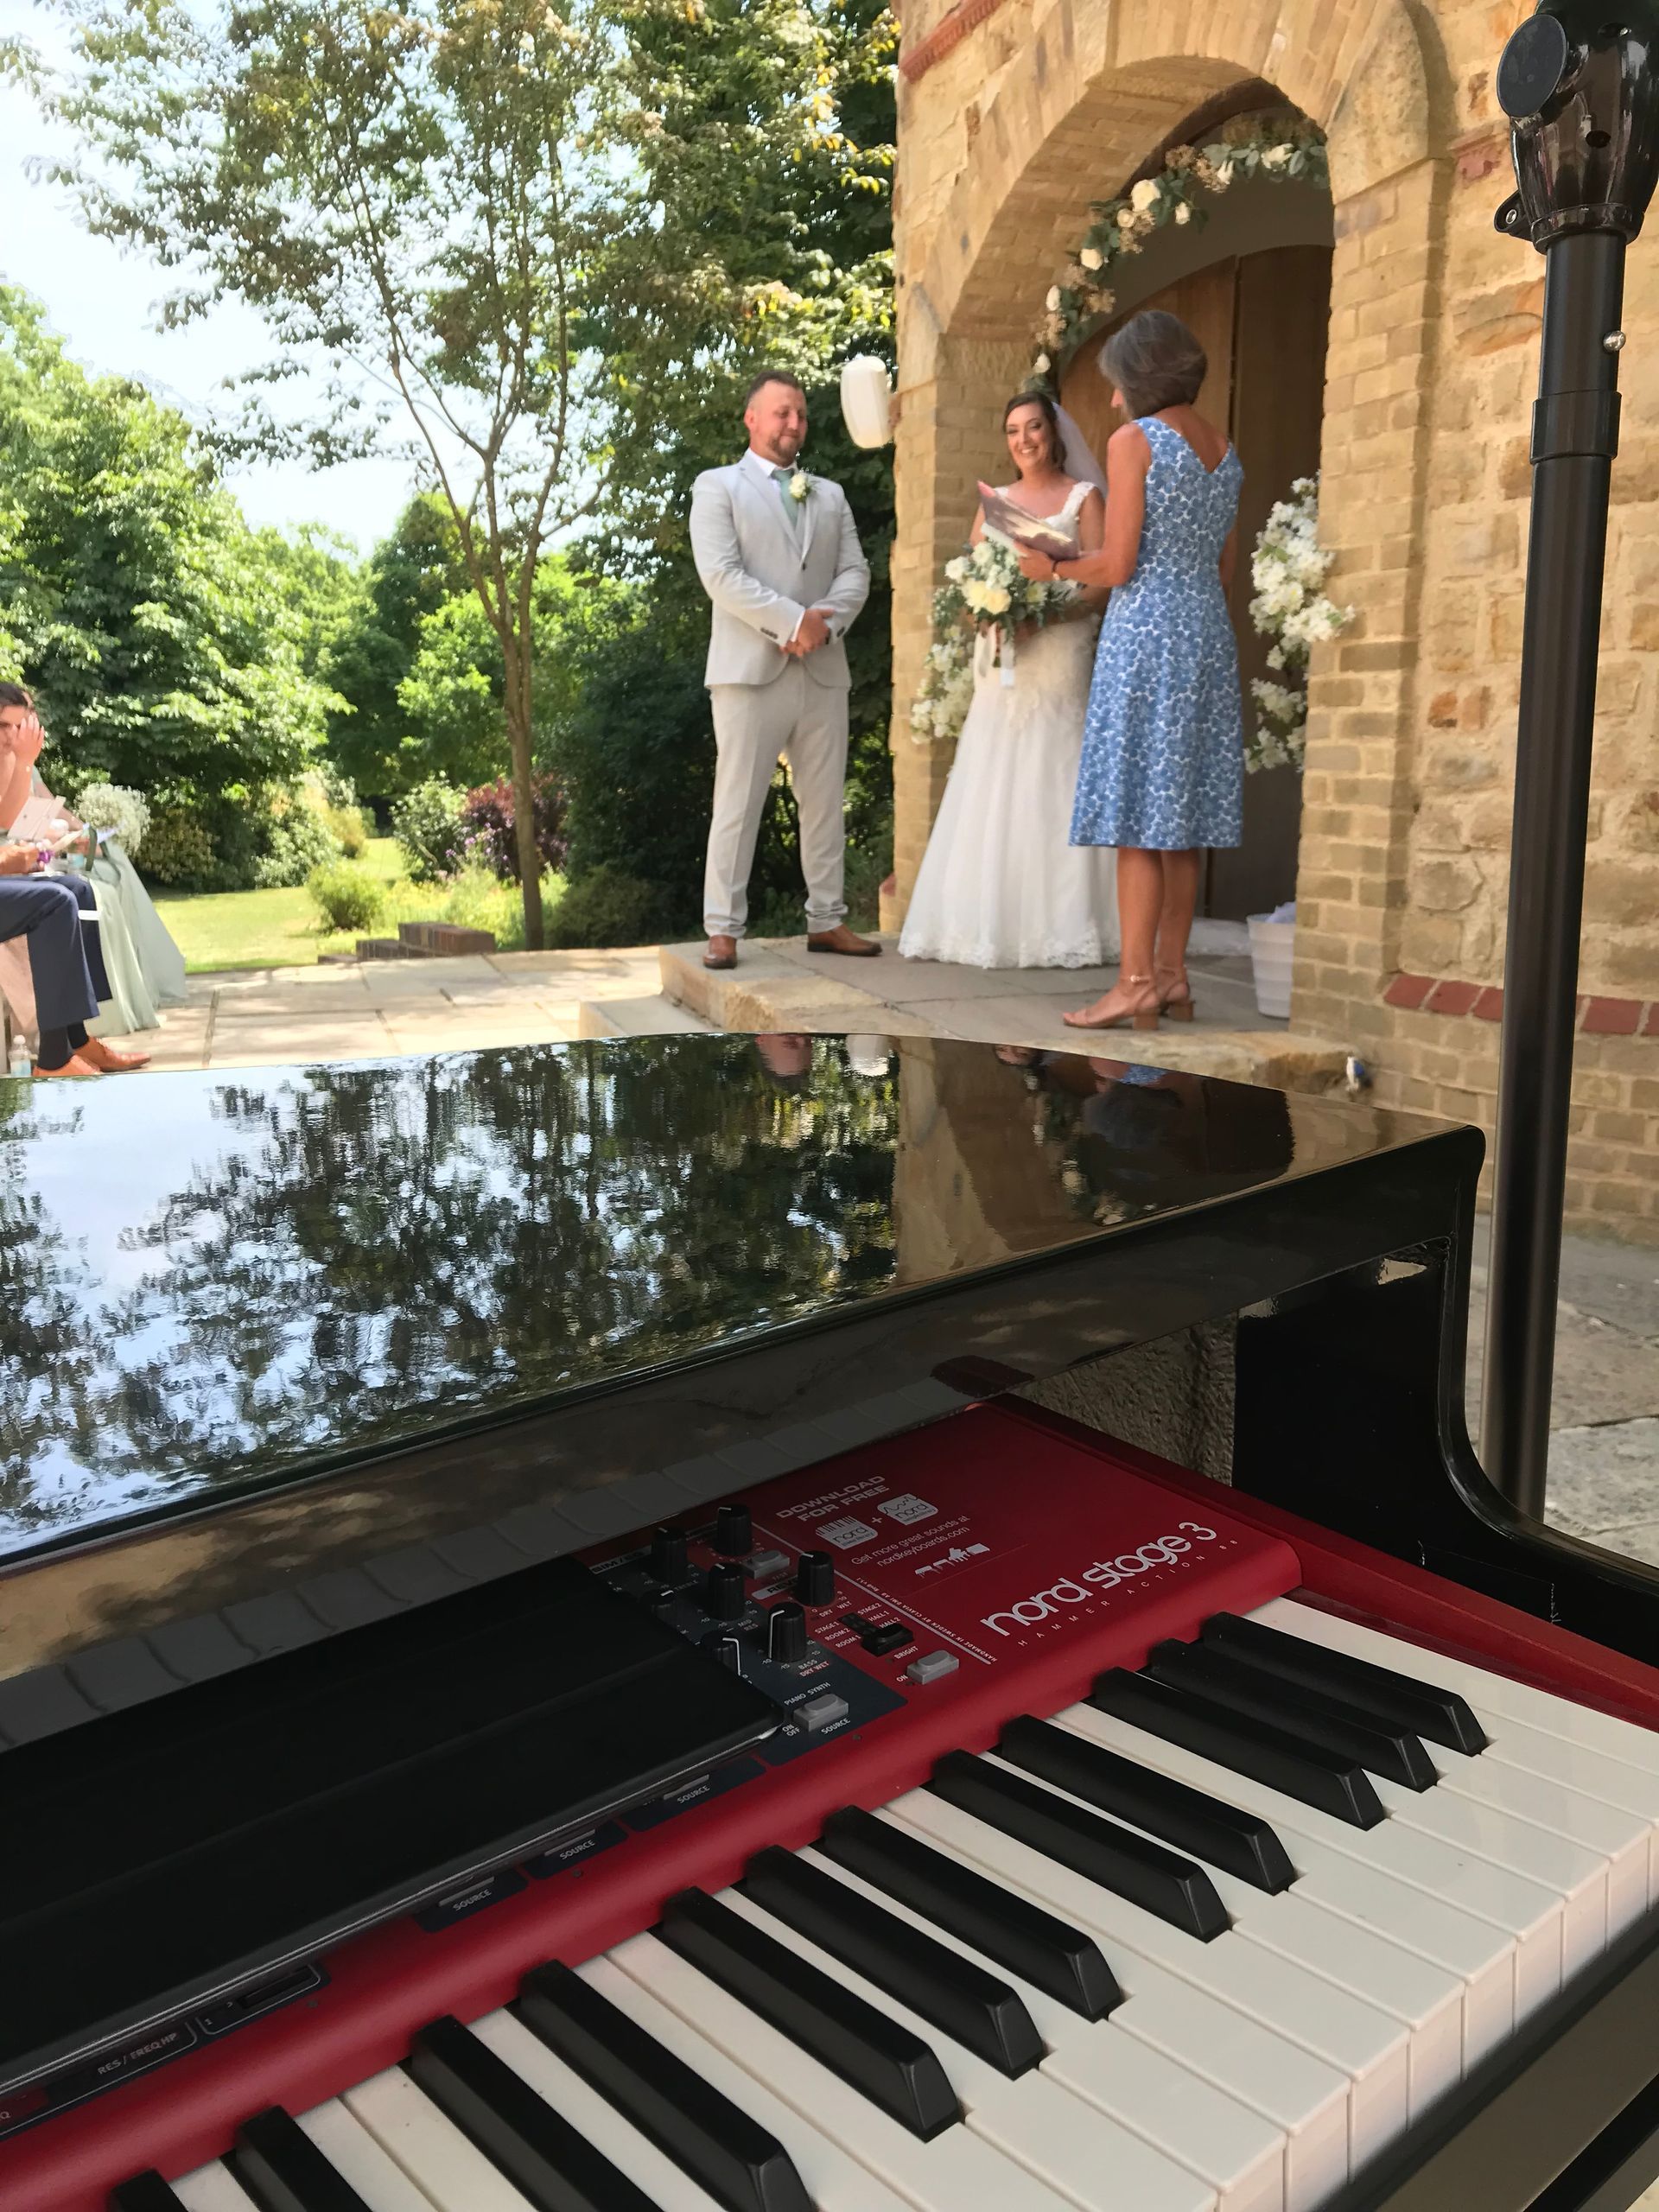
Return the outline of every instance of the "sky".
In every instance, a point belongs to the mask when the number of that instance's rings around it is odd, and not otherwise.
[[[67,194],[27,174],[32,160],[72,153],[73,139],[51,127],[27,92],[0,83],[0,278],[24,288],[43,303],[49,327],[89,371],[132,375],[197,423],[234,404],[221,388],[225,378],[258,365],[270,352],[259,317],[237,302],[224,303],[183,332],[158,329],[158,303],[180,278],[149,259],[85,232]],[[228,474],[227,480],[251,524],[288,527],[319,521],[365,550],[389,530],[411,488],[409,463],[390,459],[353,462],[320,473],[295,463],[248,465]],[[67,56],[60,30],[31,0],[0,0],[0,35],[22,35],[52,62]]]

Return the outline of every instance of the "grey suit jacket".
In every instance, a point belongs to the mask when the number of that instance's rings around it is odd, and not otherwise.
[[[705,683],[762,685],[776,681],[790,663],[782,648],[792,638],[804,610],[815,605],[830,609],[830,639],[803,660],[809,677],[827,688],[846,690],[849,681],[842,636],[868,597],[870,577],[845,494],[834,481],[813,475],[798,539],[775,484],[740,464],[705,472],[695,481],[690,531],[697,571],[714,607]]]

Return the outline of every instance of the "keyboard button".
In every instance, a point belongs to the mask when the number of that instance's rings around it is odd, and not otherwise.
[[[1286,2144],[1279,2128],[1115,2022],[1091,2022],[1029,1982],[1015,1978],[1014,1987],[1032,2012],[1047,2050],[1041,2070],[1216,2190],[1218,2212],[1283,2212]],[[941,1938],[968,1956],[979,1957],[973,1946],[948,1933]],[[881,1894],[854,1874],[850,1881],[881,1902]],[[885,1814],[874,1823],[897,1836],[899,1828]],[[905,1918],[922,1919],[906,1907],[893,1906]],[[821,1847],[804,1854],[816,1861]]]
[[[1560,1986],[1562,1911],[1560,1898],[1394,1820],[1362,1833],[1247,1779],[1231,1779],[1201,1758],[1127,1726],[1085,1704],[1058,1715],[1058,1724],[1203,1788],[1230,1781],[1243,1802],[1272,1820],[1298,1866],[1296,1891],[1459,1973],[1465,1985],[1465,2069],[1495,2049]]]
[[[333,2100],[299,2115],[299,2125],[320,2151],[358,2194],[370,2212],[431,2212],[431,2201],[404,2173],[339,2100]]]
[[[1380,1824],[1385,1815],[1370,1779],[1357,1763],[1303,1743],[1278,1728],[1254,1721],[1191,1694],[1122,1670],[1114,1670],[1096,1681],[1090,1701],[1138,1726],[1198,1751],[1233,1771],[1249,1775],[1357,1827],[1368,1828]]]
[[[235,2148],[226,2164],[263,2212],[369,2212],[365,2202],[289,2114],[277,2107],[252,2116],[238,2131]]]
[[[445,2017],[419,2031],[405,2069],[429,2098],[541,2212],[658,2212],[648,2196],[599,2153],[571,2123],[541,2099],[523,2078],[459,2022]]]
[[[173,2185],[173,2193],[185,2212],[260,2212],[253,2199],[242,2189],[224,2164],[216,2161],[180,2178]]]
[[[1063,2212],[1065,2200],[963,2125],[925,2144],[653,1937],[642,1935],[579,1970],[638,2018],[652,2020],[653,2032],[734,2098],[786,2135],[818,2212]],[[611,1974],[635,1986],[631,1996],[614,1991]],[[771,2116],[784,2104],[791,2108],[788,2127]]]
[[[958,2101],[931,2047],[900,2024],[702,1891],[693,1890],[670,1899],[658,1931],[658,1938],[925,2140],[961,2119]]]
[[[473,2023],[473,2032],[636,2186],[663,2212],[720,2212],[714,2199],[506,2010],[500,2010]]]
[[[943,1650],[935,1650],[920,1656],[907,1664],[904,1670],[906,1679],[923,1686],[946,1677],[958,1670],[960,1663],[957,1655]]]
[[[969,2049],[944,2037],[938,2044],[942,2061],[961,2092],[968,2129],[993,2145],[1020,2167],[1088,2212],[1118,2212],[1126,2202],[1144,2212],[1159,2206],[1169,2212],[1213,2212],[1213,2196],[1192,2173],[1122,2134],[1052,2079],[1038,2070],[1013,2080]],[[873,2002],[883,1993],[878,1984],[844,1968],[850,1986]],[[836,1964],[832,1955],[803,1937],[803,1955],[828,1971]],[[734,1891],[733,1907],[764,1922],[762,1908]],[[823,1871],[810,1849],[800,1858],[804,1871]],[[920,2031],[925,2023],[900,2008],[900,2015]]]
[[[830,1817],[817,1849],[880,1893],[969,1945],[995,1965],[1020,1976],[1055,2000],[1090,2020],[1104,2018],[1120,2000],[1121,1992],[1096,1942],[1082,1932],[868,1812],[849,1808]]]
[[[1486,1734],[1464,1699],[1409,1675],[1311,1644],[1254,1620],[1222,1613],[1204,1623],[1204,1640],[1236,1651],[1252,1664],[1290,1681],[1352,1700],[1382,1720],[1411,1728],[1421,1737],[1472,1756],[1486,1748]]]
[[[1402,1786],[1420,1790],[1434,1786],[1437,1773],[1421,1741],[1409,1731],[1381,1720],[1337,1697],[1257,1671],[1240,1654],[1199,1644],[1168,1641],[1153,1648],[1145,1671],[1150,1677],[1210,1700],[1362,1766]]]
[[[573,1969],[555,1963],[537,1969],[525,1980],[514,2013],[731,2212],[813,2212],[799,2176],[779,2140],[655,2041]]]
[[[416,2183],[435,2212],[535,2212],[528,2200],[433,2102],[401,2067],[393,2067],[344,2093],[340,2101],[367,2133]]]
[[[988,1761],[966,1753],[951,1753],[940,1762],[927,1785],[930,1790],[1149,1911],[1198,1941],[1209,1942],[1225,1931],[1228,1918],[1208,1877],[1198,1866]]]
[[[1180,1849],[1270,1893],[1287,1889],[1295,1875],[1289,1858],[1270,1825],[1252,1815],[1088,1742],[1046,1722],[1022,1717],[1005,1728],[997,1750],[1004,1759]]]
[[[1037,2065],[1043,2049],[1028,2013],[1005,1981],[964,1961],[960,1956],[788,1852],[772,1847],[749,1863],[740,1891],[772,1916],[821,1945],[831,1956],[861,1972],[878,1987],[1012,2077]]]
[[[1352,2086],[1344,2072],[1319,2059],[1223,1997],[1171,1969],[1159,1952],[1160,1943],[1173,1948],[1179,1941],[1148,1916],[1137,1914],[1077,1876],[923,1789],[904,1796],[883,1814],[1008,1884],[1009,1887],[1088,1925],[1091,1916],[1127,1999],[1121,2016],[1134,2034],[1270,2120],[1285,2133],[1287,2212],[1310,2212],[1338,2190],[1349,2173],[1349,2118]],[[1199,1951],[1183,1943],[1186,1953],[1207,1966],[1216,1946]]]
[[[848,1701],[834,1692],[823,1691],[790,1708],[789,1718],[795,1726],[805,1732],[819,1732],[845,1719],[849,1710]]]
[[[150,2170],[135,2177],[112,2191],[110,2199],[110,2212],[182,2212],[181,2200],[156,2171]]]

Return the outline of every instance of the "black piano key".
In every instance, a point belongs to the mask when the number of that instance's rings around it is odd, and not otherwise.
[[[817,1847],[823,1853],[918,1914],[941,1926],[995,1962],[1089,2019],[1103,2018],[1121,2001],[1122,1991],[1094,1940],[1046,1910],[1008,1891],[988,1878],[865,1811],[849,1808],[830,1815]]]
[[[273,2107],[251,2118],[238,2131],[234,2147],[226,2162],[233,2177],[263,2212],[372,2212],[370,2209],[285,2109]]]
[[[540,2212],[658,2212],[652,2200],[599,2152],[495,2052],[454,2018],[445,2016],[418,2033],[404,2069],[429,2097]]]
[[[1269,1894],[1280,1893],[1293,1884],[1296,1872],[1280,1839],[1268,1821],[1048,1722],[1021,1717],[1005,1728],[997,1749],[1005,1759],[1095,1805]]]
[[[1419,1737],[1472,1756],[1487,1749],[1490,1740],[1471,1707],[1459,1694],[1234,1615],[1217,1614],[1204,1623],[1204,1641],[1236,1650],[1253,1665],[1288,1681],[1346,1698],[1382,1720],[1411,1728]]]
[[[1098,1678],[1088,1701],[1121,1719],[1361,1828],[1374,1827],[1386,1816],[1372,1782],[1361,1765],[1300,1742],[1291,1735],[1191,1694],[1123,1670],[1115,1670]]]
[[[186,2212],[181,2202],[157,2171],[149,2170],[118,2186],[110,2196],[110,2212]]]
[[[894,2021],[715,1898],[694,1888],[671,1898],[658,1931],[659,1938],[918,2137],[929,2140],[962,2118],[960,2105],[938,2056],[927,2044],[901,2022]]]
[[[1288,1683],[1248,1663],[1241,1655],[1215,1647],[1171,1640],[1153,1647],[1144,1670],[1151,1678],[1196,1694],[1334,1754],[1356,1761],[1369,1770],[1418,1792],[1433,1787],[1439,1777],[1420,1738],[1395,1724],[1381,1722],[1334,1695]]]
[[[985,1969],[783,1849],[766,1849],[751,1862],[739,1887],[753,1901],[1004,2073],[1016,2077],[1039,2063],[1046,2052],[1026,2005],[1014,1991]]]
[[[926,1787],[951,1803],[1200,1941],[1211,1941],[1231,1925],[1209,1875],[1195,1863],[976,1756],[954,1751],[940,1761]]]
[[[537,1969],[526,1978],[512,2010],[535,2032],[729,2212],[814,2212],[810,2197],[790,2155],[778,2139],[568,1967],[556,1963]]]

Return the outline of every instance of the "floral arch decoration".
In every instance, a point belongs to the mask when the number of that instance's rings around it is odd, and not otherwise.
[[[1113,313],[1116,302],[1109,278],[1115,263],[1141,251],[1152,233],[1170,226],[1183,227],[1206,220],[1204,196],[1224,192],[1237,177],[1250,175],[1329,188],[1325,139],[1317,126],[1303,118],[1240,116],[1224,125],[1217,139],[1201,147],[1182,144],[1169,149],[1158,173],[1141,179],[1119,198],[1091,204],[1092,221],[1061,279],[1050,288],[1033,338],[1030,381],[1035,387],[1051,385],[1059,365]]]

